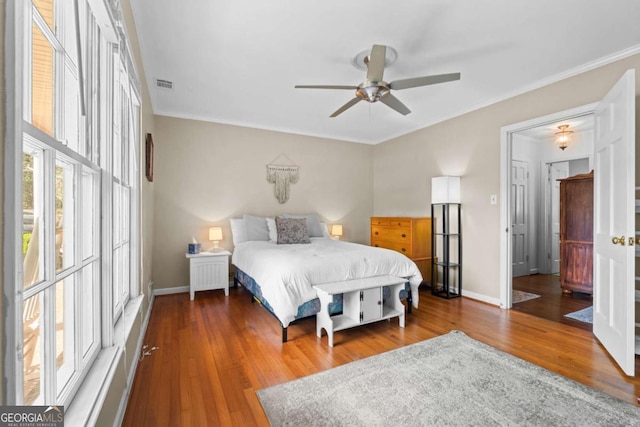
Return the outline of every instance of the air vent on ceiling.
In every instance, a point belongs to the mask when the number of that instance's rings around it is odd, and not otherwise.
[[[173,88],[173,84],[171,81],[160,79],[155,79],[156,85],[156,87],[164,89],[172,90]]]

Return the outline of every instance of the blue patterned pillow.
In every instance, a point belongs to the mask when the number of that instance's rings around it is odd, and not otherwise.
[[[301,219],[276,217],[277,235],[277,244],[309,244],[310,240],[308,232],[306,219],[302,218]]]

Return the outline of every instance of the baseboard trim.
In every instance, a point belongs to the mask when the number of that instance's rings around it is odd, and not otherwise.
[[[189,292],[191,287],[187,286],[180,286],[182,287],[164,288],[158,289],[154,289],[153,294],[154,296],[161,295],[167,295],[181,293]]]
[[[466,297],[493,305],[500,306],[500,300],[496,298],[491,297],[466,290],[462,289],[462,296]]]

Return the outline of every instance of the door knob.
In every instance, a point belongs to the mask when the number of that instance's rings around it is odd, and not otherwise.
[[[621,238],[615,237],[612,238],[612,242],[615,246],[615,244],[619,244],[624,246],[625,244],[625,237],[623,236],[619,237]]]

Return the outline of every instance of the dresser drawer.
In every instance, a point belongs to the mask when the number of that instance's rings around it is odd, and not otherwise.
[[[412,245],[408,242],[399,242],[385,241],[377,239],[372,239],[371,244],[372,246],[390,249],[401,253],[405,255],[410,258],[412,257]]]
[[[390,217],[392,218],[388,218],[390,227],[405,228],[410,229],[412,224],[411,218],[407,218],[397,217],[396,218]]]
[[[400,242],[411,242],[411,231],[407,229],[394,228],[390,228],[374,226],[371,229],[371,239],[372,241],[376,239],[378,240]]]
[[[372,217],[371,220],[371,226],[389,226],[390,220],[389,218],[376,217]]]

